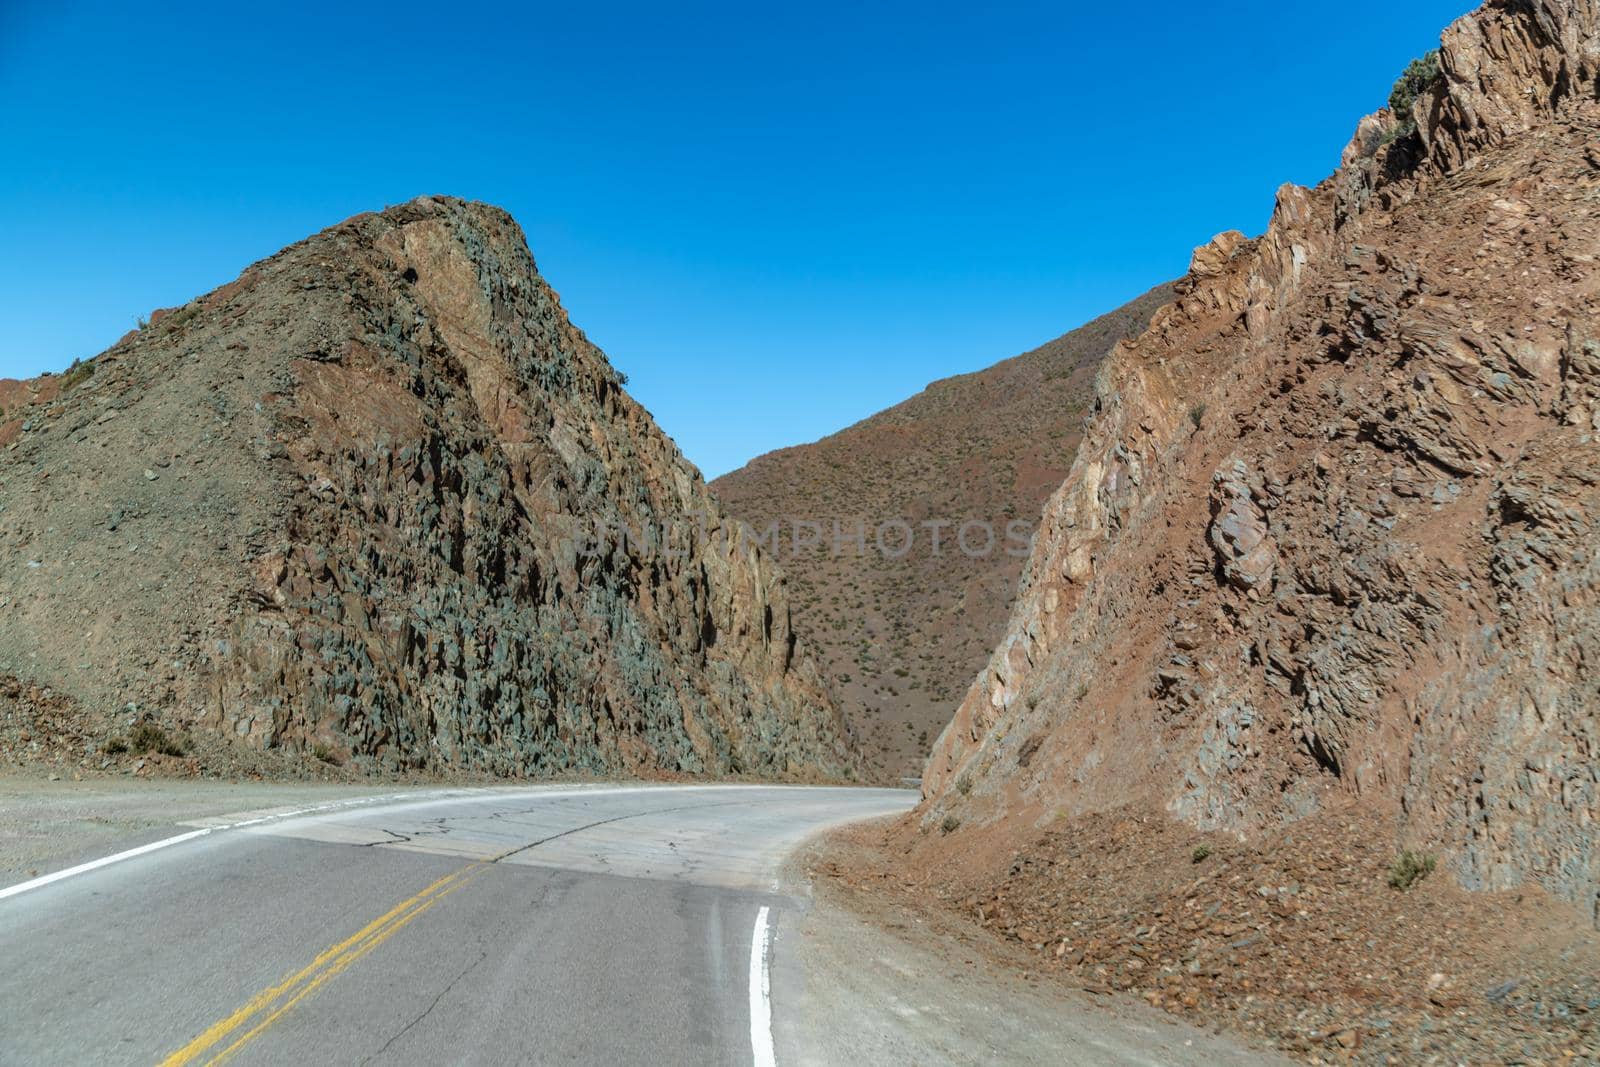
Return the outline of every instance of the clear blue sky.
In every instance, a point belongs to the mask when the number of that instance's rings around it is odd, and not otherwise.
[[[1350,0],[1334,5],[1272,2],[991,5],[729,4],[353,4],[337,14],[298,4],[154,4],[0,1],[0,376],[29,376],[103,350],[151,308],[180,303],[235,276],[249,262],[350,215],[434,191],[498,203],[521,221],[540,265],[578,322],[631,378],[630,389],[710,476],[772,448],[818,438],[915,392],[932,379],[982,367],[1040,343],[1182,271],[1192,247],[1224,229],[1261,230],[1280,182],[1315,183],[1332,169],[1359,116],[1382,105],[1395,75],[1471,5],[1467,0]]]

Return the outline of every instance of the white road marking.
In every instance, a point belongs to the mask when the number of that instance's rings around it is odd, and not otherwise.
[[[0,890],[0,899],[6,898],[115,863],[210,834],[212,829],[200,829],[121,852],[7,887]]]
[[[282,818],[288,818],[341,807],[350,807],[382,800],[390,800],[415,796],[420,794],[401,794],[396,796],[335,802],[268,816],[254,818],[239,822],[205,827],[94,860],[0,889],[0,899],[4,899],[72,877],[220,831],[253,826]]]
[[[422,792],[385,795],[330,802],[286,811],[271,811],[258,815],[252,812],[240,813],[253,816],[240,821],[216,824],[208,820],[193,820],[179,825],[194,825],[216,830],[223,830],[250,827],[270,822],[347,808],[400,801],[433,794]],[[456,794],[444,794],[450,798]]]
[[[752,1054],[755,1067],[775,1067],[775,1056],[771,1024],[770,984],[768,954],[769,907],[763,905],[758,911],[752,937],[749,984]]]
[[[642,783],[638,785],[608,786],[514,787],[438,790],[392,794],[329,802],[294,810],[261,814],[257,812],[239,813],[252,816],[241,821],[208,825],[200,819],[178,825],[200,826],[196,830],[134,848],[0,889],[1,900],[77,875],[217,832],[255,827],[263,824],[322,814],[342,809],[411,801],[405,808],[447,803],[464,797],[531,793],[543,797],[591,796],[635,792],[648,792],[663,787]],[[706,783],[682,788],[689,790],[776,790],[797,791],[808,787],[734,783]],[[758,1044],[757,1065],[772,1064],[770,1025],[770,1004],[765,1008],[767,1060],[760,1059]],[[762,908],[757,927],[765,936],[767,908]],[[763,952],[761,959],[763,974],[762,1001],[766,1004],[765,981],[765,958]],[[751,980],[754,984],[756,956],[753,948]],[[756,1000],[756,988],[752,985],[752,1007]]]

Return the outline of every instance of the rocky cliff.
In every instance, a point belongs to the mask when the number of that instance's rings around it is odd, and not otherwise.
[[[1438,853],[1442,867],[1467,888],[1541,887],[1600,922],[1600,432],[1600,111],[1600,7],[1588,0],[1494,0],[1444,32],[1439,72],[1403,115],[1385,111],[1362,121],[1336,175],[1314,189],[1285,186],[1263,237],[1224,234],[1197,252],[1176,302],[1107,360],[1095,384],[1094,413],[1070,474],[1051,499],[1005,636],[938,742],[926,770],[923,826],[1022,824],[1150,800],[1192,827],[1268,835],[1317,812],[1356,805],[1392,815],[1400,843]],[[948,856],[980,846],[966,832],[923,839]]]
[[[357,216],[247,269],[236,282],[157,316],[103,354],[63,375],[0,388],[0,672],[78,703],[106,735],[153,717],[167,730],[375,768],[527,774],[556,770],[837,775],[852,773],[855,757],[845,727],[792,627],[784,578],[735,523],[726,522],[698,473],[628,394],[605,358],[569,321],[508,214],[480,205],[427,196],[380,213]]]

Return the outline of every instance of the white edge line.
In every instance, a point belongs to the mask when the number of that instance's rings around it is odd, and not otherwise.
[[[292,811],[268,815],[234,823],[203,827],[181,834],[100,858],[0,889],[1,900],[75,876],[220,831],[249,827],[281,819],[287,819],[308,814],[374,803],[379,801],[404,799],[419,795],[413,793],[335,802]]]
[[[437,796],[432,800],[421,800],[420,804],[447,802],[478,791],[469,788],[403,793],[336,801],[285,812],[267,814],[239,822],[206,827],[104,857],[0,889],[0,901],[55,882],[216,832],[244,828],[347,808]],[[598,788],[581,785],[558,786],[551,788],[532,787],[532,791],[547,795],[597,795],[660,787],[655,782],[609,787],[597,783]],[[759,954],[762,1010],[767,1021],[765,1042],[767,1059],[760,1059],[760,1044],[756,1045],[758,1067],[773,1064],[770,1028],[770,1004],[766,990],[766,961],[764,951]],[[798,789],[807,787],[775,786],[752,783],[703,783],[685,788],[760,789]],[[752,945],[752,1032],[754,1037],[758,953]],[[764,948],[768,908],[763,907],[758,916],[758,931]],[[522,792],[526,787],[484,788],[483,793]]]
[[[749,995],[752,1054],[754,1067],[776,1067],[771,1021],[770,984],[768,954],[769,906],[761,906],[757,914],[752,937],[750,962]]]
[[[70,877],[141,855],[207,835],[214,831],[210,828],[196,830],[154,842],[10,886],[0,890],[0,900]]]

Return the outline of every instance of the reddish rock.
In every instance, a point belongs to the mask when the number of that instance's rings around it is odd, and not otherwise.
[[[1051,820],[1145,804],[1192,828],[1265,842],[1301,821],[1353,810],[1382,817],[1385,853],[1409,847],[1438,856],[1440,878],[1474,891],[1534,887],[1600,923],[1600,674],[1600,421],[1600,321],[1595,284],[1600,228],[1591,146],[1600,123],[1600,7],[1585,0],[1491,3],[1445,32],[1441,81],[1423,93],[1414,135],[1385,113],[1362,124],[1337,173],[1313,190],[1285,186],[1263,237],[1214,241],[1145,334],[1113,351],[1098,375],[1094,412],[1071,472],[1048,504],[1007,631],[934,749],[925,773],[917,862],[985,869],[996,883]],[[945,817],[960,818],[963,834],[932,833]]]

